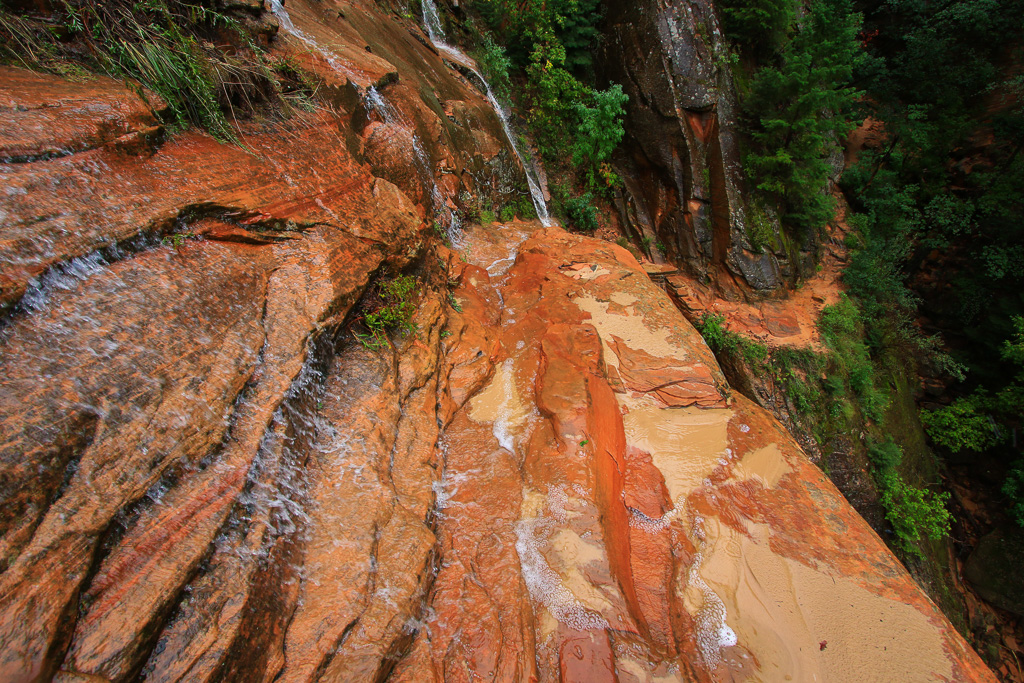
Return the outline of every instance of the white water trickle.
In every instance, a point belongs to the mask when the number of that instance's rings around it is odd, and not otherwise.
[[[334,71],[351,78],[353,74],[351,70],[340,63],[337,58],[326,50],[311,36],[294,26],[289,14],[284,5],[283,0],[270,0],[271,11],[279,21],[282,29],[300,40],[324,58]]]
[[[365,91],[364,101],[368,110],[373,112],[386,123],[394,123],[409,129],[412,137],[412,145],[417,168],[425,188],[430,194],[435,217],[444,228],[449,242],[455,248],[460,248],[463,238],[461,219],[457,212],[451,210],[444,198],[436,181],[436,175],[433,170],[428,156],[419,138],[414,131],[414,127],[373,85]]]
[[[502,401],[498,409],[498,414],[493,423],[493,434],[501,447],[514,453],[514,438],[512,432],[513,413],[512,398],[514,391],[513,383],[514,367],[513,359],[509,358],[504,362],[502,378]]]
[[[457,62],[471,71],[484,85],[487,98],[498,117],[510,146],[522,165],[536,213],[544,227],[554,225],[548,212],[546,202],[538,181],[533,178],[531,171],[519,149],[506,112],[495,96],[488,82],[476,67],[475,62],[459,50],[445,42],[445,36],[436,5],[434,0],[422,0],[423,22],[429,38],[436,49],[450,56]]]
[[[705,663],[710,669],[714,669],[721,662],[721,649],[736,645],[738,641],[735,631],[726,624],[727,611],[723,601],[706,582],[699,572],[703,562],[705,547],[701,547],[695,556],[689,570],[688,577],[689,584],[699,590],[703,598],[703,603],[695,616],[698,649]],[[703,526],[703,519],[698,516],[695,520],[695,536],[700,541],[702,546],[706,546],[706,536]]]
[[[607,629],[610,625],[603,616],[582,603],[563,581],[561,576],[550,566],[542,551],[550,542],[550,538],[556,528],[552,520],[542,515],[520,519],[515,528],[517,539],[515,545],[520,561],[522,576],[532,599],[537,603],[542,604],[556,620],[578,631]],[[564,507],[557,512],[565,515]],[[554,505],[559,507],[560,501],[556,500]]]

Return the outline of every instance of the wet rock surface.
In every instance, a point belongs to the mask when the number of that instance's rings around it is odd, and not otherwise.
[[[738,106],[729,68],[725,40],[720,29],[713,1],[688,2],[658,1],[613,4],[608,10],[600,63],[605,79],[622,85],[630,100],[626,108],[626,142],[615,161],[626,187],[616,202],[622,220],[638,237],[664,244],[670,257],[688,267],[691,275],[731,278],[735,276],[756,293],[779,288],[788,280],[775,254],[753,249],[748,236],[750,213],[738,136]]]
[[[992,680],[991,675],[868,527],[769,415],[732,391],[701,337],[628,252],[611,244],[528,223],[471,227],[455,246],[441,247],[430,222],[449,218],[458,192],[497,191],[505,147],[499,123],[476,88],[406,27],[366,4],[291,1],[275,47],[325,78],[324,105],[286,120],[245,122],[236,147],[195,132],[149,137],[158,106],[105,79],[82,87],[24,71],[3,82],[4,122],[0,235],[0,297],[6,308],[0,329],[0,679],[7,681],[661,680]],[[350,334],[375,280],[403,272],[416,276],[414,327],[380,349],[365,348]]]
[[[457,295],[465,316],[481,310],[487,328],[495,313],[473,302],[494,300],[489,290],[497,289],[503,302],[490,382],[459,411],[443,433],[445,466],[438,508],[441,565],[428,600],[432,617],[418,634],[407,666],[430,671],[435,680],[528,674],[543,680],[908,680],[931,677],[950,680],[992,680],[990,674],[880,540],[767,412],[730,391],[702,340],[627,252],[618,247],[554,230],[538,230],[519,247],[514,266],[463,267]],[[629,368],[645,367],[664,378],[660,384],[633,381]],[[489,254],[493,239],[469,233],[469,251]]]

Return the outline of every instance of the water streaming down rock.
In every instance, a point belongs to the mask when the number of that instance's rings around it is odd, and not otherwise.
[[[487,99],[493,108],[501,123],[507,140],[523,168],[531,195],[532,201],[539,220],[546,226],[553,225],[539,180],[534,178],[534,169],[527,163],[517,143],[516,136],[511,127],[507,113],[498,100],[486,79],[477,68],[473,60],[457,49],[446,42],[443,28],[434,0],[422,0],[423,21],[429,38],[435,47],[472,72],[485,87]]]
[[[337,73],[349,76],[353,74],[352,70],[347,67],[334,55],[319,44],[314,37],[297,28],[292,21],[289,13],[285,7],[283,0],[270,0],[270,7],[273,14],[278,18],[281,28],[293,35],[322,57],[330,66]]]
[[[437,182],[437,174],[431,165],[429,157],[413,127],[406,117],[393,106],[375,86],[370,86],[364,93],[364,103],[368,111],[374,112],[387,124],[397,124],[410,131],[415,166],[426,191],[430,195],[435,220],[442,226],[448,242],[456,247],[462,243],[462,220],[459,213],[453,209],[442,194]]]

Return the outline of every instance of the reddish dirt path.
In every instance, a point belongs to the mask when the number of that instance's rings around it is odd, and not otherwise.
[[[703,284],[690,277],[654,264],[643,264],[655,279],[664,279],[670,293],[690,320],[696,323],[706,312],[724,316],[725,328],[771,347],[820,347],[817,321],[823,308],[837,302],[844,288],[839,278],[848,258],[844,239],[850,228],[847,223],[845,202],[840,199],[840,210],[835,219],[827,228],[827,235],[823,242],[824,253],[819,271],[796,288],[779,292],[769,299],[755,300],[747,288],[739,286],[730,272],[722,270],[713,284]]]

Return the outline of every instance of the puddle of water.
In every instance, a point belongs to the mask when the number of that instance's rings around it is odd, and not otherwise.
[[[619,398],[630,410],[623,417],[627,443],[650,454],[655,465],[662,473],[671,498],[677,506],[712,473],[726,454],[728,443],[727,427],[733,412],[728,409],[665,408],[645,396],[637,399]]]
[[[470,401],[469,417],[477,423],[493,422],[493,433],[500,446],[514,453],[515,436],[526,424],[531,413],[520,397],[514,381],[514,359],[508,359],[496,368],[492,381]]]

